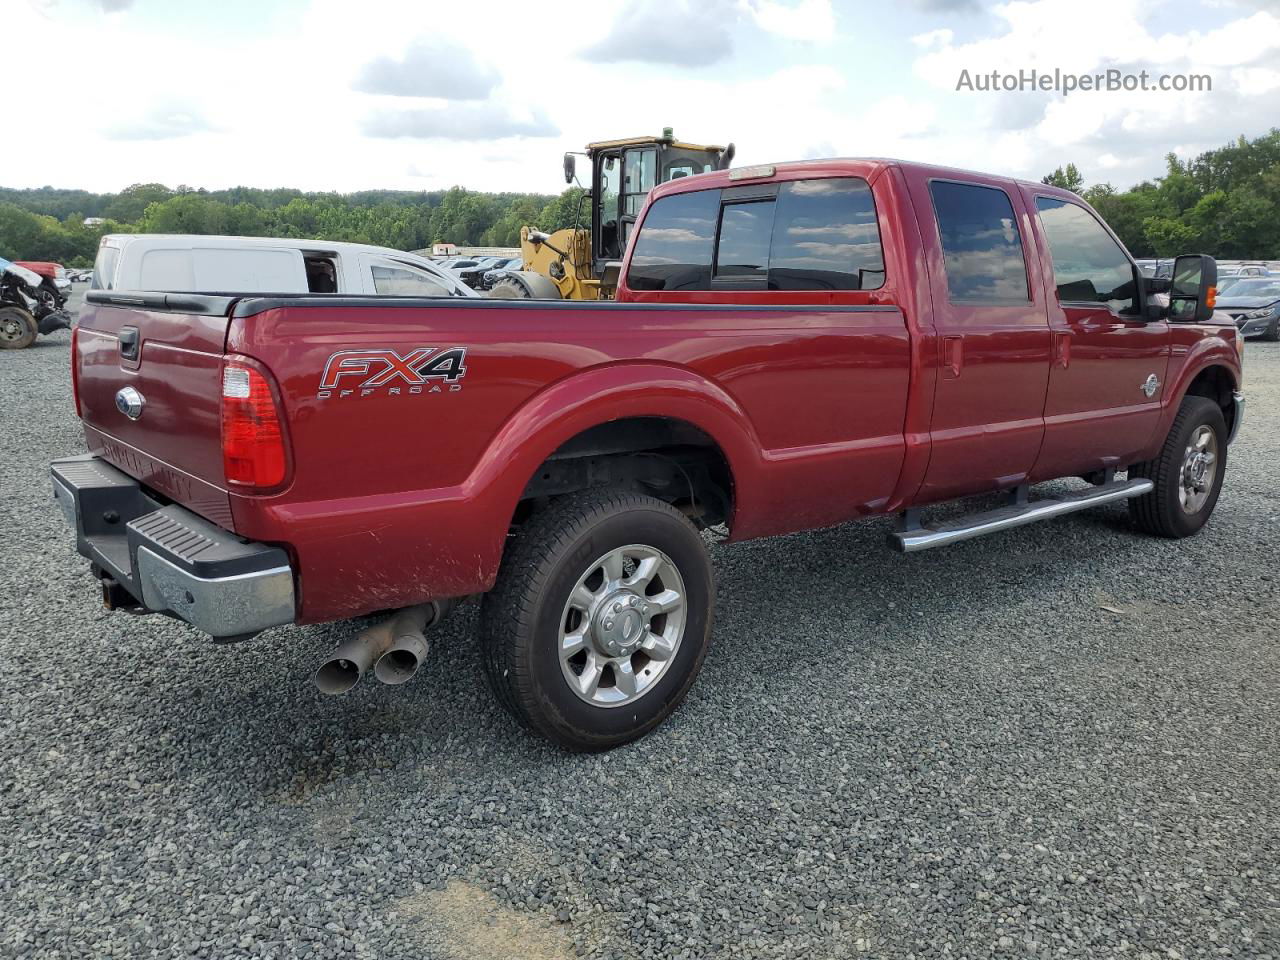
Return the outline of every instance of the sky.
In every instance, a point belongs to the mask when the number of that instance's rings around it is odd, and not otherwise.
[[[564,188],[560,156],[591,141],[659,133],[670,125],[682,140],[737,145],[737,165],[830,156],[891,156],[1037,179],[1065,162],[1075,162],[1088,183],[1107,181],[1122,189],[1162,173],[1167,152],[1186,157],[1280,124],[1280,0],[877,0],[560,0],[547,4],[494,0],[481,4],[427,0],[30,0],[2,0],[7,77],[38,78],[32,112],[9,113],[9,134],[31,123],[26,149],[0,151],[0,186],[63,186],[110,192],[141,181],[215,189],[237,185],[325,190],[466,188],[554,193]],[[963,76],[1034,69],[1081,75],[1108,70],[1210,76],[1210,91],[990,92],[957,88]]]

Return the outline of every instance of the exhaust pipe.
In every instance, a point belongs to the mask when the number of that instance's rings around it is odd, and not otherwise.
[[[445,600],[403,609],[384,621],[343,642],[318,669],[314,676],[315,686],[326,695],[339,695],[347,693],[371,667],[381,681],[391,684],[400,684],[411,678],[430,649],[422,631],[442,619],[454,606],[455,601]]]
[[[457,601],[444,600],[409,609],[396,616],[391,622],[392,642],[375,663],[374,672],[377,680],[389,685],[400,685],[412,678],[428,654],[430,646],[424,634],[425,629],[438,623],[452,611]]]

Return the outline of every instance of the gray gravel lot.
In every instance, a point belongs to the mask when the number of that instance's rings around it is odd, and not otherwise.
[[[106,615],[47,490],[46,462],[83,449],[68,394],[66,331],[19,353],[0,354],[4,589],[0,599],[0,957],[77,957],[640,958],[706,957],[1280,957],[1280,690],[1277,561],[1280,557],[1280,344],[1248,345],[1249,422],[1231,457],[1227,487],[1210,528],[1189,542],[1162,542],[1134,534],[1120,506],[908,558],[883,548],[884,521],[713,550],[721,591],[715,646],[689,702],[654,736],[605,756],[566,755],[520,732],[488,697],[473,644],[474,607],[445,624],[425,675],[396,690],[367,682],[345,698],[323,699],[308,682],[319,656],[354,625],[272,631],[249,644],[217,648],[170,620]]]

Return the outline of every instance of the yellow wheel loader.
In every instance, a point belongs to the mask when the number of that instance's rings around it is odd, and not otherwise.
[[[548,234],[529,226],[521,227],[522,270],[509,273],[492,287],[490,297],[587,300],[612,299],[627,241],[648,191],[661,182],[729,167],[734,155],[734,144],[725,147],[687,143],[675,139],[671,128],[665,128],[661,137],[642,137],[590,143],[584,154],[566,153],[563,160],[566,184],[576,180],[576,156],[585,155],[591,164],[592,189],[581,198],[575,226]],[[589,203],[589,213],[581,208]]]

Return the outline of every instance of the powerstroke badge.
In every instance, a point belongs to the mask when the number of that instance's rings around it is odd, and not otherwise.
[[[382,395],[386,396],[432,394],[461,391],[466,371],[466,348],[417,347],[405,354],[389,349],[363,349],[338,351],[329,357],[320,381],[318,398]]]

